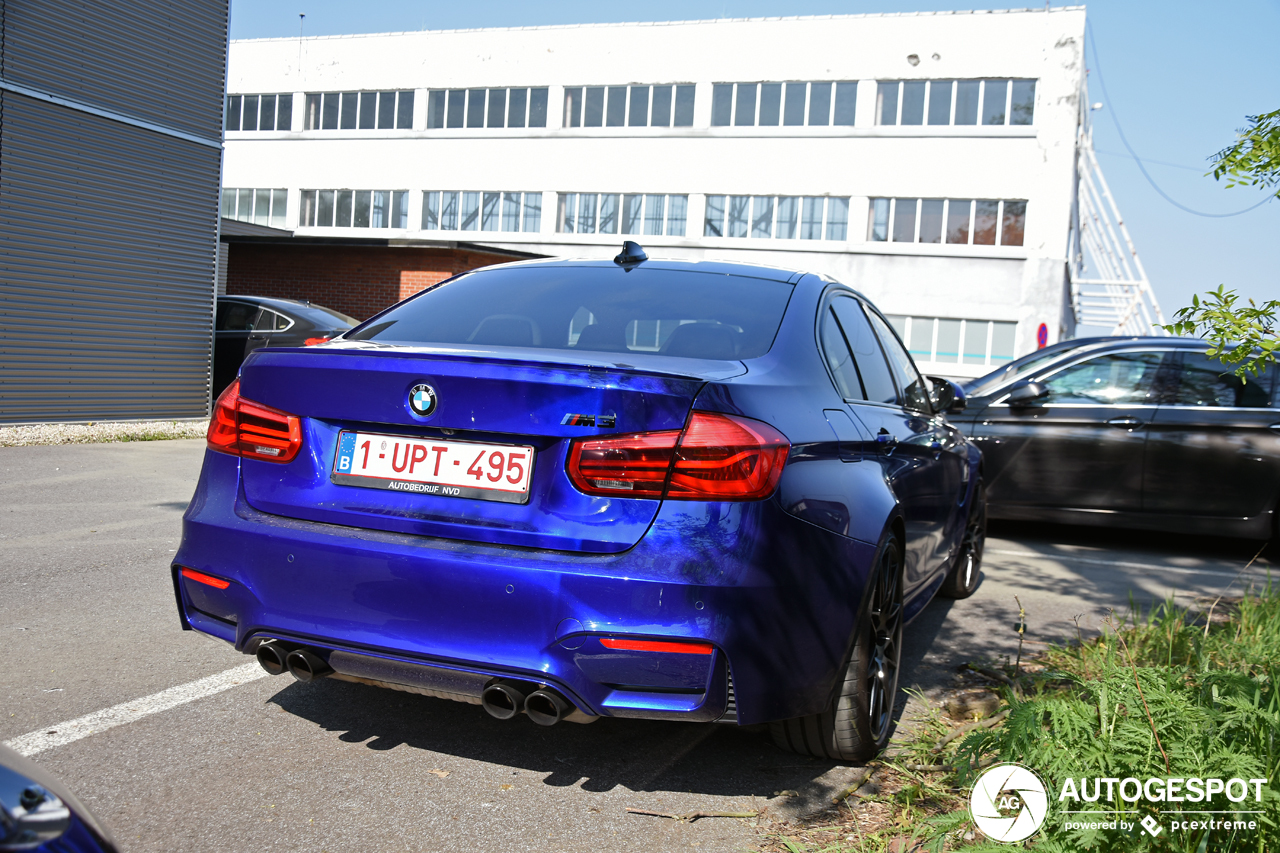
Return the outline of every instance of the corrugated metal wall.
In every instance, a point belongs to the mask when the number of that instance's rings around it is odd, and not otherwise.
[[[207,413],[221,149],[7,91],[0,93],[0,423],[198,417]],[[5,3],[3,79],[179,131],[218,140],[225,76],[227,7],[225,2],[142,4]]]
[[[135,0],[124,2],[70,2],[66,0],[10,0],[4,3],[4,79],[207,138],[220,139],[224,96],[228,8],[226,2]]]

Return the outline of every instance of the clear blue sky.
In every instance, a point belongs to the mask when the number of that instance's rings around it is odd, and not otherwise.
[[[1230,143],[1245,116],[1280,108],[1280,68],[1276,64],[1280,0],[1235,0],[1231,3],[1149,2],[1100,2],[1087,6],[1095,41],[1089,47],[1090,100],[1105,102],[1104,110],[1094,113],[1095,149],[1167,317],[1196,293],[1224,284],[1256,299],[1280,298],[1280,199],[1238,217],[1212,219],[1185,213],[1161,198],[1142,176],[1117,134],[1116,118],[1154,180],[1175,200],[1200,212],[1223,213],[1241,210],[1262,199],[1262,193],[1246,188],[1227,189],[1207,176],[1209,155]],[[1003,4],[812,0],[652,0],[644,4],[574,0],[535,3],[494,0],[459,4],[397,0],[232,0],[232,38],[295,36],[299,30],[299,13],[306,13],[305,34],[318,35],[436,29],[632,21],[1004,8]],[[1112,100],[1105,99],[1097,79],[1099,65]]]

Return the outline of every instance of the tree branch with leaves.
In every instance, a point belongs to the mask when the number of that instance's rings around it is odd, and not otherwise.
[[[1171,335],[1203,336],[1210,345],[1207,355],[1237,367],[1235,373],[1245,379],[1247,373],[1258,377],[1268,365],[1280,361],[1280,342],[1277,338],[1277,325],[1280,314],[1280,300],[1270,300],[1260,304],[1250,299],[1243,305],[1235,292],[1220,285],[1217,290],[1193,298],[1192,305],[1180,309],[1174,316],[1174,323],[1159,326]],[[1213,168],[1209,174],[1219,181],[1226,180],[1226,187],[1243,186],[1265,187],[1280,198],[1280,109],[1271,112],[1247,117],[1248,124],[1237,132],[1237,138],[1233,144],[1212,156]]]
[[[1173,323],[1161,327],[1170,334],[1182,336],[1202,336],[1210,345],[1206,356],[1236,367],[1236,374],[1247,380],[1246,373],[1259,377],[1268,365],[1280,359],[1280,340],[1277,336],[1277,316],[1280,312],[1280,300],[1271,300],[1259,305],[1252,299],[1247,300],[1247,305],[1241,304],[1236,293],[1221,286],[1217,290],[1206,293],[1202,299],[1194,294],[1192,305],[1181,309],[1175,314]]]
[[[1243,186],[1259,186],[1276,189],[1275,195],[1280,198],[1280,109],[1267,113],[1247,117],[1248,125],[1238,131],[1235,143],[1212,156],[1214,167],[1210,173],[1216,180],[1226,179],[1226,187]]]

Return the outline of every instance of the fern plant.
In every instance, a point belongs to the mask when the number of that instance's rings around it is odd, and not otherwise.
[[[1074,649],[1055,649],[1045,658],[1056,668],[1039,676],[1042,685],[1068,685],[1045,690],[1025,700],[1009,694],[1010,713],[1001,728],[974,733],[961,742],[957,752],[957,783],[968,785],[990,760],[1018,762],[1037,771],[1050,787],[1051,811],[1041,832],[1026,845],[1042,851],[1280,851],[1280,794],[1263,785],[1260,804],[1251,796],[1235,804],[1220,793],[1207,803],[1129,803],[1116,796],[1113,802],[1058,801],[1065,779],[1136,778],[1228,778],[1280,780],[1280,600],[1268,587],[1260,597],[1247,597],[1228,623],[1210,630],[1190,623],[1186,613],[1168,603],[1146,618]],[[932,849],[940,850],[948,837],[956,850],[1009,849],[980,841],[968,846],[954,844],[966,813],[957,811],[933,820]],[[1256,820],[1257,830],[1167,829],[1171,816],[1181,820]],[[1098,823],[1122,820],[1132,829],[1064,829],[1066,823]],[[1166,829],[1154,838],[1138,824],[1149,813]]]

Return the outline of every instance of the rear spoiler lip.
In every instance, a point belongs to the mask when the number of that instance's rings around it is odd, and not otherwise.
[[[300,358],[355,356],[400,358],[422,356],[460,362],[484,362],[559,369],[608,370],[640,375],[709,381],[730,379],[745,374],[748,370],[746,362],[681,358],[643,353],[625,353],[626,360],[616,362],[602,358],[606,353],[578,353],[571,351],[513,347],[472,348],[461,346],[409,346],[360,342],[336,341],[332,343],[305,347],[261,348],[253,351],[246,360],[245,366],[268,367],[273,363],[298,364]]]

